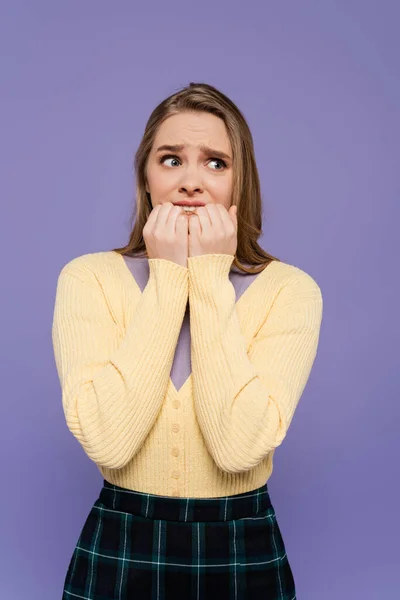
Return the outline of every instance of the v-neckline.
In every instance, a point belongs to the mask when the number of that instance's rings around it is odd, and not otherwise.
[[[253,286],[259,281],[261,276],[269,269],[272,264],[280,261],[271,261],[255,278],[250,284],[243,292],[235,303],[235,306],[238,307],[242,305],[242,300]],[[184,390],[189,384],[192,379],[192,370],[187,378],[179,388],[179,389],[176,388],[171,377],[169,377],[169,387],[171,387],[174,396],[177,398],[182,395]],[[143,293],[139,285],[125,261],[124,257],[121,253],[113,252],[119,256],[122,263],[125,269],[128,273],[134,285],[137,289],[140,294]]]

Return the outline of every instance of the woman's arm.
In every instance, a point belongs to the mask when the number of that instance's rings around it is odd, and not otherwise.
[[[58,279],[52,331],[54,354],[62,391],[62,402],[67,425],[87,454],[96,464],[112,469],[123,468],[139,450],[155,421],[165,396],[176,346],[185,312],[188,296],[188,268],[163,259],[149,259],[150,276],[137,306],[133,319],[123,337],[104,296],[100,282],[92,271],[77,258],[62,269]]]
[[[248,352],[236,311],[235,290],[227,275],[233,258],[223,254],[198,256],[188,259],[194,400],[199,424],[208,448],[216,463],[222,470],[234,473],[252,469],[283,441],[310,373],[317,349],[323,306],[321,291],[316,282],[304,270],[294,274],[279,292],[265,321],[252,342]]]

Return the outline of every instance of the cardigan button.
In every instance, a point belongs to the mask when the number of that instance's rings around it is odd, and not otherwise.
[[[173,425],[172,423],[172,430],[174,433],[178,433],[180,429],[180,427],[178,423],[174,423]]]
[[[180,406],[180,401],[178,399],[174,399],[172,404],[175,409],[178,409]]]
[[[175,479],[179,479],[181,474],[180,473],[179,471],[173,471],[172,473],[172,477]]]
[[[178,457],[180,452],[178,447],[173,447],[171,453],[174,457]]]

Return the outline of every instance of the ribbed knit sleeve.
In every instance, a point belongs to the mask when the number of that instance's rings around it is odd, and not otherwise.
[[[266,318],[247,350],[236,310],[235,290],[228,276],[234,256],[225,254],[207,254],[188,258],[192,369],[194,402],[199,425],[209,451],[219,468],[227,472],[235,473],[252,469],[283,441],[309,376],[317,350],[323,307],[321,291],[314,279],[299,268],[280,289]]]
[[[97,465],[117,470],[126,465],[141,447],[157,417],[166,394],[173,359],[188,299],[188,269],[174,262],[162,259],[149,259],[149,280],[135,309],[133,318],[123,338],[96,275],[77,258],[62,269],[58,279],[54,312],[52,334],[55,359],[62,390],[62,402],[67,425],[87,454]]]

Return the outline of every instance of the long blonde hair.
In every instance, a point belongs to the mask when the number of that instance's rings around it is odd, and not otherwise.
[[[243,115],[235,104],[225,95],[214,87],[204,83],[190,83],[190,85],[173,94],[161,102],[153,111],[148,119],[142,139],[135,155],[134,165],[136,178],[136,214],[132,216],[133,226],[126,246],[113,249],[117,253],[128,256],[147,255],[143,234],[143,230],[152,209],[150,198],[146,191],[146,170],[148,158],[160,125],[170,116],[182,112],[191,111],[208,112],[222,119],[225,124],[233,153],[233,187],[232,204],[237,205],[237,219],[238,223],[237,240],[237,248],[233,264],[241,271],[255,274],[261,272],[272,260],[281,261],[262,249],[257,241],[262,231],[262,204],[259,175],[256,164],[252,134]]]

